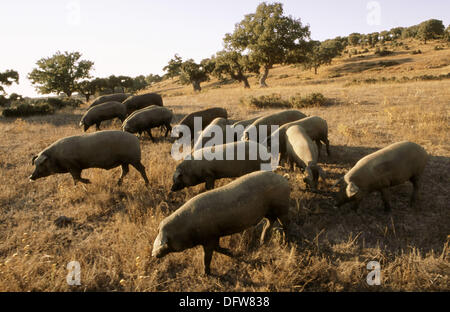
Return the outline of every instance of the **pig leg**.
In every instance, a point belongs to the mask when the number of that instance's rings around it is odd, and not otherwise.
[[[319,139],[315,140],[317,146],[318,154],[318,158],[320,158],[321,152],[321,147],[322,145]]]
[[[72,176],[72,177],[74,181],[75,186],[78,180],[79,181],[85,184],[89,184],[91,183],[89,179],[85,179],[81,178],[81,171],[83,170],[76,169],[72,169],[69,171]]]
[[[100,126],[101,122],[97,122],[99,123],[96,123],[96,130],[99,131],[100,131]]]
[[[215,249],[216,252],[220,253],[229,257],[235,257],[235,256],[228,248],[224,248],[218,245],[217,245]]]
[[[147,129],[146,131],[149,135],[152,141],[153,143],[154,141],[154,139],[151,132],[151,129]]]
[[[413,185],[413,191],[412,196],[410,200],[410,206],[415,208],[416,210],[417,208],[417,203],[419,199],[419,193],[420,177],[416,176],[415,176],[410,179]]]
[[[171,130],[172,132],[172,128],[170,124],[171,123],[168,123],[165,125],[166,129],[165,137],[167,137],[167,135],[168,135]]]
[[[290,171],[294,171],[295,167],[294,169],[294,163],[291,157],[288,157],[287,159],[287,163],[288,161]]]
[[[324,142],[326,145],[327,155],[329,156],[331,155],[330,150],[329,142],[328,138],[325,138]]]
[[[204,256],[204,272],[206,275],[210,275],[210,265],[212,258],[213,253],[218,243],[218,239],[212,239],[203,244]]]
[[[389,213],[391,211],[391,207],[389,201],[390,197],[389,190],[388,192],[387,188],[383,188],[385,189],[381,189],[380,191],[384,205],[384,211],[385,213]]]
[[[145,168],[140,161],[136,163],[131,163],[132,166],[136,168],[136,170],[138,170],[144,180],[146,185],[150,184],[146,174]]]
[[[122,183],[124,177],[128,174],[129,170],[129,165],[127,164],[122,164],[122,170],[121,175],[118,181],[118,183],[119,187]]]
[[[230,257],[235,257],[235,255],[227,248],[225,248],[221,247],[219,243],[220,239],[221,238],[217,238],[216,240],[216,244],[214,250],[215,251],[222,254],[227,256]]]
[[[213,177],[207,176],[209,177],[206,177],[205,185],[206,189],[206,190],[210,190],[214,188],[215,181]]]

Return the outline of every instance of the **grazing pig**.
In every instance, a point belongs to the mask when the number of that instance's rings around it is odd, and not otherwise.
[[[285,137],[286,130],[290,127],[294,125],[298,125],[302,127],[313,141],[315,141],[318,149],[318,157],[320,157],[321,145],[321,141],[325,143],[328,156],[330,155],[328,135],[328,127],[327,122],[323,119],[317,116],[311,116],[292,122],[286,124],[282,126],[277,130],[274,133],[278,132],[279,144],[279,151],[281,159],[286,159],[286,146]],[[269,137],[262,143],[270,148],[271,142],[271,137]]]
[[[410,203],[411,206],[415,205],[419,197],[419,185],[422,174],[428,159],[428,155],[424,149],[419,145],[412,142],[404,141],[395,143],[362,158],[356,164],[346,175],[337,182],[340,186],[340,190],[337,196],[337,204],[340,206],[347,202],[355,201],[354,210],[357,210],[360,202],[364,196],[374,191],[379,191],[382,196],[385,212],[389,212],[391,208],[389,201],[389,194],[388,187],[398,185],[410,180],[413,185],[413,191]]]
[[[253,118],[239,121],[236,122],[231,125],[231,129],[232,129],[236,132],[234,138],[234,140],[235,142],[241,140],[243,134],[246,128],[250,125],[255,121],[261,117],[262,116],[258,116]]]
[[[109,120],[116,118],[118,118],[123,122],[126,117],[126,108],[122,103],[118,102],[107,102],[95,106],[91,108],[82,116],[79,126],[84,126],[84,131],[87,131],[91,125],[96,124],[96,131],[100,130],[100,125],[102,121]]]
[[[271,136],[271,126],[274,125],[280,127],[284,124],[302,119],[306,117],[306,115],[297,110],[287,110],[261,117],[254,121],[244,132],[242,139],[246,141],[250,140],[254,140],[259,142],[263,142],[266,138]],[[259,127],[264,125],[267,126],[267,132],[264,137],[263,134],[259,133],[260,130]],[[251,134],[251,131],[255,131],[256,137]]]
[[[251,172],[261,170],[261,165],[267,163],[270,167],[270,159],[261,159],[260,152],[264,153],[266,150],[263,146],[255,142],[234,142],[214,147],[214,154],[211,148],[205,148],[195,151],[181,162],[176,168],[173,177],[173,183],[171,191],[177,191],[190,186],[194,186],[205,182],[206,189],[209,190],[214,188],[215,179],[238,177]],[[222,160],[213,159],[213,155],[221,155]],[[233,159],[231,159],[226,155],[232,155]]]
[[[164,107],[157,106],[153,106],[150,108],[146,108],[136,111],[125,120],[122,127],[124,131],[132,133],[137,133],[141,134],[144,130],[148,133],[152,141],[155,141],[151,133],[151,129],[156,127],[165,126],[166,130],[165,136],[167,136],[169,132],[172,129],[170,123],[172,119],[173,115],[172,111]]]
[[[319,174],[324,181],[325,179],[325,174],[321,168],[317,165],[318,155],[317,147],[308,135],[305,129],[297,124],[288,128],[285,135],[286,149],[287,158],[290,160],[292,166],[293,162],[300,168],[304,168],[306,172],[306,176],[304,179],[304,183],[316,190]]]
[[[240,126],[241,126],[245,129],[258,119],[262,117],[263,116],[257,116],[249,119],[243,120],[241,120],[236,122],[232,124],[233,129],[234,128]]]
[[[284,178],[272,172],[254,172],[239,178],[223,187],[197,195],[188,201],[159,224],[159,232],[154,242],[152,256],[160,258],[172,252],[179,252],[199,245],[203,245],[204,255],[204,274],[210,274],[210,264],[214,251],[233,257],[230,250],[220,247],[219,242],[221,237],[240,232],[259,223],[264,218],[269,219],[264,227],[261,236],[261,243],[264,242],[266,233],[277,219],[283,227],[286,240],[288,239],[288,227],[290,221],[288,215],[289,206],[290,188],[288,181]]]
[[[36,166],[35,170],[29,178],[34,180],[51,175],[61,173],[71,173],[75,184],[79,181],[83,183],[91,183],[88,179],[81,178],[81,173],[83,169],[94,168],[100,168],[108,170],[116,167],[122,165],[122,173],[119,179],[118,184],[120,185],[125,175],[128,173],[130,164],[139,171],[146,184],[149,183],[144,167],[141,162],[141,152],[138,138],[132,134],[120,131],[102,131],[78,136],[72,136],[61,139],[52,144],[37,155],[33,157],[32,164]]]
[[[111,101],[117,102],[121,102],[121,103],[130,96],[133,94],[127,93],[117,93],[115,94],[105,95],[97,97],[91,104],[88,109],[89,109],[100,104],[107,102],[113,102]]]
[[[222,118],[227,119],[228,115],[226,109],[218,107],[213,107],[215,108],[210,108],[194,112],[187,115],[180,121],[179,125],[184,125],[188,127],[190,131],[191,135],[191,140],[195,139],[194,138],[194,117],[201,117],[201,129],[198,129],[202,131],[216,118]],[[180,135],[181,138],[181,132]]]
[[[221,130],[221,135],[222,133],[221,139],[223,144],[228,143],[227,141],[226,143],[226,130],[227,120],[223,118],[216,118],[204,129],[198,138],[194,146],[193,150],[195,151],[200,149],[204,147],[207,142],[213,138],[217,138],[215,137],[220,134],[215,132],[215,131],[218,126]]]
[[[153,93],[145,93],[147,94],[143,94],[132,96],[131,96],[124,101],[123,102],[127,110],[127,114],[130,114],[135,111],[146,107],[152,105],[163,106],[163,102],[162,98],[159,94]]]

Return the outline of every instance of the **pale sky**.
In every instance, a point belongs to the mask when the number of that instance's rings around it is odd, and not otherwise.
[[[245,14],[253,13],[261,1],[253,0],[131,0],[127,1],[109,0],[43,0],[37,1],[13,0],[1,0],[0,9],[0,72],[10,68],[19,72],[20,84],[5,88],[8,93],[16,92],[25,96],[37,96],[36,92],[26,77],[35,66],[36,61],[41,58],[51,56],[57,51],[78,51],[83,54],[82,58],[95,62],[92,76],[105,77],[113,74],[132,76],[164,73],[162,69],[176,52],[184,59],[192,58],[197,61],[210,56],[223,48],[222,41],[225,33],[233,31],[235,23],[241,21]],[[339,36],[345,36],[353,32],[365,33],[386,30],[399,26],[410,26],[431,18],[441,19],[447,27],[450,22],[450,0],[382,0],[378,1],[352,0],[333,1],[329,0],[287,0],[281,1],[284,5],[285,14],[301,19],[303,24],[309,24],[313,40],[322,40]]]

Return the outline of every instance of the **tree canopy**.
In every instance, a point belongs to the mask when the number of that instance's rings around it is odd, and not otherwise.
[[[353,33],[348,36],[348,43],[353,46],[354,46],[358,45],[361,39],[361,34],[357,33]]]
[[[4,86],[9,86],[13,84],[14,82],[17,83],[19,82],[19,75],[17,71],[11,70],[7,70],[4,72],[0,72],[0,92],[5,93]]]
[[[443,36],[443,39],[449,42],[450,42],[450,24],[446,29]]]
[[[156,74],[157,75],[153,74],[149,74],[149,75],[145,77],[145,79],[148,85],[162,81],[163,78],[160,76]]]
[[[431,19],[421,23],[419,26],[417,35],[419,39],[423,40],[426,45],[427,41],[427,40],[434,39],[435,39],[443,35],[444,33],[445,25],[444,27],[442,20]]]
[[[244,83],[244,88],[250,88],[250,85],[248,81],[248,73],[259,73],[259,64],[247,55],[243,55],[237,51],[232,51],[222,50],[216,54],[215,59],[215,67],[213,71],[212,70],[212,75],[217,77],[219,80],[223,80],[226,78],[223,76],[229,77],[234,80]]]
[[[199,64],[195,63],[194,59],[189,59],[181,64],[181,68],[180,81],[181,84],[192,84],[194,91],[201,91],[201,83],[209,80],[209,74],[212,70],[211,67],[211,63],[209,63],[209,59],[205,59]]]
[[[306,69],[314,68],[315,74],[317,74],[318,68],[322,65],[331,63],[332,59],[341,54],[344,48],[341,42],[337,40],[327,40],[323,42],[317,41],[310,41],[311,48],[310,46],[310,52],[308,53],[306,62],[304,64]]]
[[[165,76],[166,76],[173,79],[175,77],[179,76],[181,73],[181,66],[183,62],[181,57],[177,54],[175,54],[173,60],[172,58],[164,68],[163,66],[163,70],[166,72],[167,72]]]
[[[257,6],[256,13],[245,15],[244,19],[239,23],[235,25],[234,32],[226,34],[224,40],[225,46],[232,50],[242,51],[247,51],[249,56],[262,67],[263,73],[260,78],[260,86],[266,86],[266,80],[270,69],[276,64],[289,64],[298,62],[306,53],[306,49],[307,43],[304,39],[309,39],[310,35],[309,26],[303,26],[300,20],[292,17],[283,15],[283,3],[278,3],[268,4],[264,2]]]
[[[36,89],[40,94],[58,93],[56,94],[65,93],[69,98],[77,89],[79,80],[90,77],[89,73],[93,66],[93,62],[86,60],[80,60],[82,54],[79,52],[66,52],[62,53],[58,51],[57,53],[50,57],[41,59],[36,62],[38,68],[35,68],[28,76],[33,85],[36,85]]]

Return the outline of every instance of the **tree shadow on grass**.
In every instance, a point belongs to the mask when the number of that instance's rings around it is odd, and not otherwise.
[[[360,73],[371,69],[378,68],[382,69],[386,67],[394,66],[414,61],[410,58],[401,58],[399,59],[393,59],[378,61],[364,61],[349,63],[338,66],[333,69],[333,72],[338,73]]]
[[[346,58],[342,61],[345,63],[354,63],[359,62],[363,60],[363,61],[375,59],[383,58],[383,56],[378,55],[371,53],[373,54],[366,54],[353,56],[350,58]],[[388,57],[404,55],[409,55],[410,53],[410,51],[393,51],[392,54],[387,55],[385,56],[386,58]]]
[[[337,244],[345,242],[349,236],[359,235],[355,243],[360,247],[380,248],[391,254],[398,254],[415,248],[424,253],[433,251],[438,254],[442,252],[449,231],[450,217],[447,207],[450,199],[450,158],[441,156],[430,156],[429,160],[424,172],[420,189],[420,198],[417,211],[410,206],[409,202],[413,189],[412,184],[408,182],[389,188],[392,209],[391,213],[385,213],[383,203],[379,192],[374,192],[368,195],[363,199],[357,212],[353,211],[350,203],[335,209],[335,197],[338,191],[338,187],[332,185],[353,167],[359,159],[378,150],[378,148],[345,146],[331,146],[332,157],[322,156],[322,167],[327,174],[327,182],[320,185],[326,191],[315,193],[304,190],[302,182],[296,180],[290,181],[292,190],[291,195],[291,207],[299,204],[300,208],[294,215],[294,219],[301,230],[301,235],[296,239],[300,246],[303,240],[313,241],[319,229],[326,229],[321,237],[324,244]]]
[[[16,122],[19,118],[28,123],[33,124],[50,124],[56,126],[62,126],[73,125],[78,127],[80,121],[83,115],[84,114],[78,113],[60,112],[62,113],[57,113],[49,115],[34,116],[26,117],[20,117],[0,118],[0,123],[6,124],[10,124]]]

